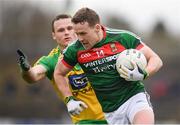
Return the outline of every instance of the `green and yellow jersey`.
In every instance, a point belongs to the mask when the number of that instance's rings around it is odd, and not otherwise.
[[[101,105],[104,112],[111,112],[117,110],[119,106],[126,102],[129,98],[138,93],[144,91],[144,84],[139,81],[134,82],[132,81],[127,81],[123,78],[121,78],[118,72],[117,72],[115,63],[118,56],[123,50],[132,48],[135,49],[139,49],[143,47],[143,45],[140,39],[135,35],[127,31],[118,30],[114,29],[106,29],[103,27],[104,34],[104,38],[100,41],[94,45],[93,49],[86,50],[83,46],[80,41],[76,41],[66,48],[62,61],[66,66],[71,68],[72,67],[78,63],[82,68],[86,74],[92,86],[96,93],[96,95]]]
[[[70,88],[73,94],[77,99],[81,100],[87,104],[88,106],[89,107],[79,114],[81,115],[71,116],[73,124],[74,123],[94,123],[106,123],[106,121],[104,119],[104,115],[102,111],[102,109],[98,101],[94,91],[91,86],[91,85],[88,80],[81,67],[77,64],[67,75],[67,79],[70,85]],[[55,83],[53,76],[54,71],[56,64],[58,61],[58,59],[63,58],[63,55],[62,55],[60,50],[59,47],[56,47],[50,52],[48,56],[44,56],[39,59],[35,64],[36,65],[43,65],[47,70],[46,75],[53,85],[61,100],[62,99],[63,101],[64,98],[58,89]]]

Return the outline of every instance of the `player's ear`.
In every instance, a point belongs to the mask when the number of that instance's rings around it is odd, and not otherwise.
[[[56,40],[56,37],[54,32],[52,32],[52,36],[53,40]]]
[[[95,27],[95,31],[98,32],[101,30],[101,25],[100,24],[96,24]]]

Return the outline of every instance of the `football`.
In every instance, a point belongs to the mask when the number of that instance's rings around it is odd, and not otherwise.
[[[127,49],[123,51],[118,55],[118,57],[116,61],[116,68],[119,73],[119,69],[121,68],[121,65],[123,65],[128,68],[128,69],[133,70],[133,66],[131,62],[132,61],[133,61],[137,64],[139,68],[143,69],[147,66],[147,62],[146,58],[143,53],[138,50],[134,49]]]

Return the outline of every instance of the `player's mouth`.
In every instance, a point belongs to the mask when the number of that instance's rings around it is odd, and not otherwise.
[[[86,42],[82,43],[85,49],[90,49],[91,47],[92,46],[88,43],[84,43]]]
[[[67,37],[63,39],[65,39],[65,41],[72,41],[72,38],[71,37]]]

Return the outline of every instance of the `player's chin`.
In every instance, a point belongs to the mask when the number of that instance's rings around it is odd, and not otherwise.
[[[93,47],[88,44],[83,44],[84,48],[87,50],[92,48]]]
[[[85,47],[86,50],[88,50],[92,48],[93,47]]]
[[[67,45],[73,41],[71,40],[66,40],[65,39],[64,44]]]

